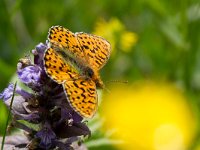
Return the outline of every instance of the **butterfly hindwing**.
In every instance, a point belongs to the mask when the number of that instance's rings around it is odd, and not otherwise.
[[[87,118],[91,118],[95,113],[97,108],[97,97],[96,86],[94,82],[92,80],[80,78],[81,79],[79,79],[72,81],[67,81],[63,83],[63,87],[66,94],[68,100],[70,104],[75,110],[77,112],[82,116]]]

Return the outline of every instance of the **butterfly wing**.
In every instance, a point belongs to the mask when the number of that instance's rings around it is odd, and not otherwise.
[[[62,84],[68,100],[72,108],[83,117],[90,118],[93,116],[96,111],[97,107],[97,99],[96,86],[94,82],[92,80],[86,79],[81,78],[79,73],[78,72],[69,61],[69,62],[63,59],[54,49],[50,48],[49,48],[45,51],[44,58],[44,66],[46,72],[48,76],[59,84]]]
[[[70,105],[72,106],[72,108],[82,116],[88,118],[92,117],[96,111],[97,107],[97,98],[96,83],[91,79],[86,79],[80,76],[80,72],[76,70],[81,68],[75,68],[70,64],[73,59],[79,61],[77,62],[81,64],[89,67],[94,70],[98,70],[103,67],[108,59],[110,54],[110,45],[107,41],[100,37],[91,35],[84,33],[77,33],[75,34],[61,26],[55,26],[50,28],[48,37],[49,43],[51,48],[47,49],[44,57],[45,69],[48,75],[54,80],[58,83],[63,85],[64,90]],[[62,53],[58,55],[57,52],[63,51],[66,55]],[[74,58],[68,61],[67,62],[67,57]],[[78,76],[78,79],[73,77]],[[88,43],[91,42],[91,45]]]
[[[95,83],[91,80],[88,80],[81,78],[78,79],[73,81],[67,81],[63,83],[63,87],[66,94],[68,100],[72,108],[82,116],[86,118],[92,118],[95,113],[97,109],[97,103],[98,105],[97,98],[97,94],[96,87]]]
[[[84,54],[81,49],[79,43],[75,37],[75,34],[73,33],[69,30],[61,26],[54,26],[49,29],[49,31],[48,38],[50,46],[51,47],[53,45],[58,47],[60,51],[61,50],[64,51],[66,54],[73,58],[76,57],[80,58],[84,58]]]
[[[111,46],[109,42],[103,38],[99,36],[94,35],[81,32],[75,33],[76,34],[73,33],[69,30],[61,26],[54,26],[49,29],[48,41],[49,39],[50,46],[53,45],[59,48],[59,50],[63,51],[69,56],[76,59],[81,64],[91,68],[94,70],[100,70],[106,63],[109,58],[111,49]]]
[[[46,72],[49,77],[59,84],[63,83],[66,80],[72,79],[78,75],[78,71],[71,63],[70,65],[70,61],[65,60],[53,49],[51,48],[47,48],[44,54],[44,67]]]
[[[111,46],[109,42],[103,38],[99,36],[94,35],[81,32],[75,34],[78,40],[80,47],[81,45],[82,51],[83,51],[88,63],[89,67],[93,69],[94,70],[100,70],[106,63],[109,58],[111,49]]]

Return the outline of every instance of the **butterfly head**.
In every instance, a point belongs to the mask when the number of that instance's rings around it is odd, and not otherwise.
[[[103,89],[104,87],[103,81],[101,79],[99,75],[99,73],[88,67],[87,69],[86,67],[85,73],[86,71],[86,76],[91,79],[95,82],[97,88],[99,88]]]
[[[100,78],[100,76],[96,76],[99,78],[96,78],[96,84],[97,88],[104,89],[105,87],[104,83],[103,82]]]

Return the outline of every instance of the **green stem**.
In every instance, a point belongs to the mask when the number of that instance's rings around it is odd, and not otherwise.
[[[14,86],[13,94],[12,97],[10,105],[10,109],[9,110],[7,119],[5,128],[5,132],[4,132],[1,146],[1,150],[3,150],[5,139],[7,131],[7,128],[10,118],[12,107],[13,102],[14,98],[15,88],[16,90],[17,81]]]

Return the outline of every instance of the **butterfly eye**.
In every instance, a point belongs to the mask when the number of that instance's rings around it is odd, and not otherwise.
[[[86,74],[91,78],[94,74],[94,72],[91,68],[87,68],[86,70]]]

